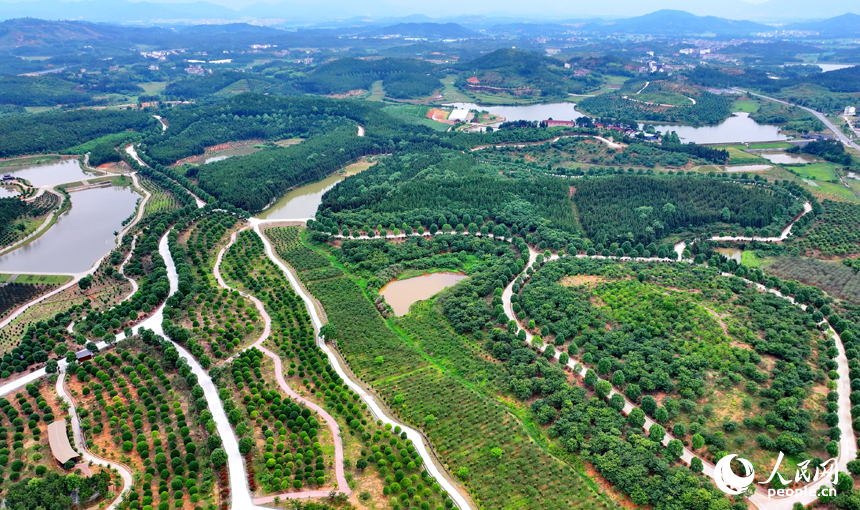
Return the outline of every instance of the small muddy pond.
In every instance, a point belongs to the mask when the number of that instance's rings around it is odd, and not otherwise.
[[[77,159],[65,159],[45,164],[37,165],[25,165],[4,167],[0,173],[13,175],[14,177],[26,179],[35,187],[48,186],[55,186],[61,184],[75,182],[98,176],[99,174],[83,171]]]
[[[244,148],[230,149],[207,155],[202,156],[201,164],[206,164],[224,160],[236,156],[242,156],[249,155],[260,150],[253,147],[242,147]]]
[[[401,280],[392,281],[381,289],[380,293],[392,308],[397,316],[402,316],[407,314],[411,305],[416,302],[430,298],[444,289],[453,285],[467,277],[459,273],[432,273]]]
[[[780,152],[774,153],[759,153],[758,155],[776,164],[806,164],[814,162],[816,158],[810,155],[796,154]]]
[[[338,183],[348,177],[359,173],[370,167],[373,163],[361,161],[347,166],[341,171],[335,173],[320,181],[301,186],[289,192],[271,207],[256,216],[261,219],[276,220],[292,220],[305,219],[314,217],[324,194]]]
[[[113,232],[122,230],[121,222],[132,214],[139,196],[127,187],[105,187],[71,193],[71,207],[39,238],[27,245],[0,257],[0,273],[48,272],[53,273],[75,273],[88,270],[99,258],[112,250],[115,246],[116,237]]]
[[[741,261],[743,250],[735,248],[715,248],[714,251],[726,257],[727,259],[736,261],[738,263],[742,262]]]

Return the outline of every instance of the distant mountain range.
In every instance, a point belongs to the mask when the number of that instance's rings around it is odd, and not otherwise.
[[[347,0],[326,0],[322,3],[303,0],[283,0],[273,4],[257,3],[237,10],[203,1],[185,3],[117,0],[94,0],[72,1],[47,0],[14,1],[0,0],[0,20],[27,17],[46,19],[122,23],[202,23],[240,21],[253,21],[264,24],[285,23],[291,26],[318,24],[328,28],[372,24],[380,26],[402,23],[453,22],[472,28],[521,23],[557,23],[561,20],[580,22],[606,23],[600,19],[641,17],[652,11],[688,11],[701,17],[696,24],[714,23],[717,17],[758,21],[804,22],[840,16],[848,12],[860,12],[860,0],[843,0],[813,4],[806,0],[770,0],[756,4],[741,0],[727,0],[692,3],[687,0],[659,0],[648,2],[637,0],[614,0],[610,2],[546,2],[528,4],[527,8],[508,0],[473,0],[469,2],[457,2],[453,0],[436,0],[432,12],[447,12],[447,16],[432,19],[422,15],[410,15],[422,6],[388,0],[375,0],[371,2],[355,2]]]
[[[748,37],[758,33],[772,33],[782,30],[815,32],[826,37],[847,37],[860,36],[860,15],[850,13],[824,20],[797,22],[775,26],[750,21],[729,19],[712,16],[698,16],[680,10],[661,10],[640,16],[611,20],[589,19],[572,19],[556,22],[530,22],[467,16],[458,23],[433,21],[429,18],[419,15],[402,18],[382,18],[378,20],[359,18],[315,24],[287,30],[288,24],[275,24],[271,26],[227,21],[218,17],[236,11],[202,2],[179,4],[136,3],[111,0],[90,0],[74,3],[51,0],[38,0],[24,4],[0,3],[0,20],[5,16],[11,18],[0,24],[0,47],[15,44],[21,46],[94,38],[98,39],[113,38],[130,40],[131,32],[149,27],[140,37],[157,43],[166,37],[180,43],[183,35],[192,37],[204,34],[214,40],[237,42],[253,39],[254,43],[293,44],[304,38],[311,42],[342,37],[381,38],[395,37],[434,40],[483,38],[496,36],[529,38],[544,37],[558,37],[574,32],[599,35],[624,34],[644,34],[681,37],[694,36]],[[10,16],[8,6],[36,8],[49,4],[57,7],[53,14],[44,18],[66,21],[47,21],[33,17]],[[119,3],[126,6],[126,23],[121,26],[110,20],[110,10]],[[83,21],[75,14],[88,12]],[[205,19],[198,17],[204,12],[211,17]],[[196,19],[198,24],[187,23]]]

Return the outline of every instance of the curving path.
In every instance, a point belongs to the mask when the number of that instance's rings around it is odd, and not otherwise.
[[[845,432],[839,441],[840,453],[837,459],[837,470],[847,472],[847,463],[856,458],[858,450],[852,426],[849,373],[848,362],[844,347],[838,334],[828,324],[828,332],[834,337],[839,354],[835,359],[838,365],[837,371],[840,377],[837,381],[837,391],[839,395],[839,428]],[[761,510],[791,510],[795,502],[807,505],[819,500],[814,494],[822,487],[831,485],[825,477],[815,482],[807,484],[808,491],[801,496],[783,497],[769,497],[765,489],[760,486],[756,486],[756,491],[747,499]],[[526,343],[543,352],[545,345],[539,348],[532,345],[533,336],[519,323],[512,309],[513,286],[516,280],[516,276],[503,291],[502,297],[504,312],[509,320],[514,320],[526,334]],[[609,259],[623,261],[679,262],[691,263],[691,259],[681,260],[645,258],[591,256],[576,254],[577,258]],[[763,292],[768,292],[796,304],[792,297],[785,296],[775,289],[770,289],[761,284],[742,279],[749,285]],[[570,356],[567,367],[576,375],[584,374],[585,370],[577,358]],[[529,262],[520,275],[524,274],[528,267],[532,267],[540,253],[529,246]],[[703,473],[713,478],[715,466],[708,461],[700,458],[703,464]],[[689,465],[693,457],[699,457],[688,448],[684,446],[681,459]],[[783,239],[787,236],[795,221],[811,210],[811,204],[806,203],[804,212],[783,231]],[[627,397],[619,393],[625,400],[623,411],[625,415],[629,414],[635,406]],[[656,422],[646,415],[643,429],[647,431]],[[667,430],[662,444],[666,445],[675,437]],[[406,234],[402,233],[398,235],[388,234],[386,238],[406,238]],[[554,253],[546,260],[555,260],[560,257]],[[371,239],[366,234],[352,239]],[[613,388],[608,397],[618,393]],[[415,234],[410,236],[429,236],[429,234]],[[721,273],[722,276],[735,276],[729,273]],[[799,307],[805,310],[807,306],[800,303]],[[336,234],[335,238],[345,238]],[[560,352],[553,357],[558,359]],[[264,238],[266,243],[268,251],[268,241]],[[575,368],[580,363],[580,369]]]
[[[118,496],[105,510],[115,510],[123,500],[124,495],[128,492],[133,484],[133,476],[129,468],[123,464],[116,462],[94,455],[87,449],[81,428],[80,421],[76,412],[75,401],[68,393],[64,383],[67,363],[63,360],[59,365],[59,375],[56,386],[56,391],[59,397],[63,399],[69,406],[69,411],[73,432],[73,440],[75,448],[81,453],[83,461],[107,467],[116,471],[121,475],[123,482],[123,486]]]
[[[271,332],[271,319],[261,301],[257,298],[243,291],[239,291],[240,295],[252,301],[255,305],[265,324],[263,333],[257,341],[241,350],[244,351],[256,347],[267,356],[273,360],[276,380],[281,389],[292,399],[300,402],[320,415],[325,421],[332,435],[335,448],[335,471],[337,484],[336,488],[348,495],[352,493],[344,473],[344,453],[340,430],[338,424],[330,414],[313,402],[306,399],[297,394],[287,383],[283,375],[282,359],[274,353],[262,345],[268,338]],[[298,499],[324,497],[331,491],[321,490],[294,492],[268,496],[254,499],[253,503],[267,503],[273,501],[276,496],[282,499]],[[213,271],[216,279],[221,287],[233,291],[231,287],[224,281],[220,272],[220,265],[224,255],[237,239],[239,233],[247,229],[247,227],[233,233],[228,244],[219,253]],[[232,357],[226,361],[230,361]]]
[[[477,506],[461,493],[457,486],[438,464],[438,459],[430,451],[422,434],[415,429],[389,416],[375,396],[366,391],[362,386],[346,368],[325,341],[324,337],[318,333],[322,325],[322,321],[315,307],[312,299],[305,291],[291,271],[275,254],[271,244],[266,236],[262,233],[261,225],[267,223],[277,223],[282,220],[267,221],[251,217],[250,221],[253,228],[263,241],[267,256],[279,267],[288,279],[293,289],[302,299],[311,318],[316,335],[316,343],[326,355],[330,363],[337,373],[344,381],[361,399],[366,404],[375,418],[395,426],[400,426],[407,436],[413,443],[420,455],[428,472],[435,478],[460,510],[473,509]]]
[[[142,167],[150,168],[139,156],[136,149],[134,144],[130,144],[125,148],[125,152],[136,162]],[[207,204],[192,192],[180,184],[173,181],[175,183],[181,186],[188,193],[194,198],[197,205],[199,209],[203,207]]]
[[[604,143],[611,148],[615,148],[616,149],[624,147],[625,145],[613,142],[603,137],[595,135],[562,135],[546,140],[534,142],[509,143],[505,143],[482,145],[470,149],[472,152],[489,148],[502,148],[506,147],[521,148],[531,146],[535,146],[553,143],[565,138],[591,138],[596,139]]]

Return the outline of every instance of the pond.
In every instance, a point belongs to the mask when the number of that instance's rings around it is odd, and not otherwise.
[[[563,103],[553,103],[517,106],[485,106],[472,103],[454,103],[445,106],[452,106],[458,109],[464,109],[482,111],[486,111],[491,114],[503,117],[508,121],[524,120],[529,121],[538,121],[551,119],[556,120],[573,120],[584,115],[577,111],[574,103],[565,102]]]
[[[726,257],[727,259],[736,261],[738,263],[742,262],[741,261],[743,250],[735,248],[715,248],[714,251]]]
[[[16,196],[20,194],[17,187],[6,187],[0,186],[0,198],[7,198]]]
[[[2,173],[8,173],[16,177],[25,179],[31,183],[34,187],[49,186],[55,186],[61,184],[75,182],[85,179],[97,176],[98,174],[84,171],[81,167],[77,159],[63,159],[51,163],[36,165],[26,165],[3,167]]]
[[[88,270],[99,258],[112,250],[115,246],[116,237],[113,232],[122,230],[121,222],[133,213],[139,196],[127,187],[105,187],[71,193],[71,207],[40,237],[29,244],[0,257],[0,272],[7,273],[45,272],[56,273],[75,273]]]
[[[759,153],[758,155],[776,164],[806,164],[814,162],[816,158],[809,155],[785,153],[783,152],[777,152],[773,153]]]
[[[350,165],[320,181],[301,186],[289,192],[271,207],[256,216],[261,219],[276,220],[291,220],[313,218],[322,200],[322,196],[339,182],[370,167],[372,163],[361,161]]]
[[[682,125],[654,125],[655,129],[663,133],[674,131],[678,134],[683,143],[694,142],[700,144],[739,143],[774,141],[788,140],[787,136],[779,133],[780,126],[760,124],[750,118],[747,112],[737,112],[718,125],[697,127]]]
[[[386,285],[380,290],[380,294],[392,308],[397,316],[402,316],[407,314],[411,305],[418,301],[428,299],[444,289],[453,285],[467,277],[462,273],[433,273],[391,282]]]
[[[244,148],[230,149],[207,155],[202,156],[202,164],[206,164],[227,159],[231,157],[249,155],[260,150],[253,147],[242,147]]]
[[[794,65],[813,65],[819,67],[824,73],[828,72],[852,67],[856,64],[835,64],[819,63],[814,64],[786,64],[787,66]]]

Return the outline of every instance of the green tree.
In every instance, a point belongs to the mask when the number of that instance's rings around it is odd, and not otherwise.
[[[254,443],[253,439],[249,437],[243,437],[238,442],[239,446],[239,450],[242,455],[247,455],[253,449]]]
[[[705,443],[705,441],[702,435],[696,432],[691,438],[691,442],[693,450],[697,450],[703,447]]]
[[[645,423],[645,413],[639,408],[633,408],[629,414],[627,420],[629,424],[633,427],[638,429],[643,427]]]
[[[608,396],[612,389],[612,385],[608,381],[604,380],[599,380],[595,385],[595,393],[598,397],[602,399]]]
[[[217,448],[213,450],[210,456],[210,460],[215,467],[218,467],[225,464],[228,459],[226,452],[221,448]]]
[[[649,431],[649,438],[653,441],[660,443],[662,442],[665,436],[665,429],[660,425],[655,423],[650,426]]]

